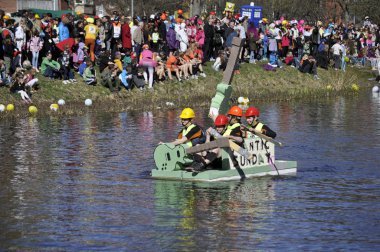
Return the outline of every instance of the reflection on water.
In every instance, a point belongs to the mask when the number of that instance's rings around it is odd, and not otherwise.
[[[165,228],[167,234],[158,238],[163,244],[171,244],[165,248],[173,251],[218,250],[228,250],[234,247],[238,249],[243,242],[255,242],[251,239],[252,231],[262,228],[262,224],[253,222],[254,219],[262,219],[272,212],[272,207],[270,202],[275,200],[274,193],[274,184],[272,180],[268,178],[264,178],[253,181],[213,183],[181,183],[170,181],[154,181],[155,208],[155,215],[154,222],[156,226]],[[207,238],[212,236],[212,244]],[[244,228],[241,227],[242,222],[246,223]],[[251,231],[247,233],[247,229]]]
[[[114,114],[86,114],[80,117],[58,118],[54,117],[18,119],[0,122],[0,225],[0,250],[66,250],[191,251],[208,251],[283,250],[348,250],[375,251],[379,249],[380,174],[378,165],[380,144],[380,99],[378,94],[363,94],[348,98],[338,97],[317,101],[274,104],[256,104],[262,111],[261,119],[278,132],[278,139],[287,146],[276,150],[278,159],[298,160],[299,170],[297,177],[270,177],[222,183],[199,183],[153,180],[148,177],[153,166],[152,153],[158,141],[171,141],[181,128],[178,119],[179,111],[129,112]],[[210,125],[206,110],[197,110],[197,124]]]

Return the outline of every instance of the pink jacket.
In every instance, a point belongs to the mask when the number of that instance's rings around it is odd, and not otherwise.
[[[196,35],[196,41],[199,45],[201,47],[204,45],[205,41],[205,36],[204,31],[205,30],[199,29]]]
[[[28,49],[33,52],[38,52],[42,49],[43,45],[43,41],[40,37],[34,36],[29,40],[28,45]]]
[[[157,62],[153,59],[153,52],[147,49],[144,49],[141,54],[141,58],[139,62],[140,65],[147,67],[155,67],[157,66]]]

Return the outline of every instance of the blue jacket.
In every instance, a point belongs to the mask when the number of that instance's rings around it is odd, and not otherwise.
[[[128,78],[127,80],[128,75],[129,75],[125,69],[124,69],[120,75],[119,74],[119,78],[124,86],[128,89],[131,87],[129,87]]]
[[[62,22],[60,22],[58,29],[59,27],[59,40],[60,42],[66,39],[70,38],[69,30],[67,26]]]

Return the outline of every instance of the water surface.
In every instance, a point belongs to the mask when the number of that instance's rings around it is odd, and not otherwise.
[[[380,98],[363,93],[359,96],[275,104],[264,103],[258,104],[262,113],[261,119],[277,132],[279,141],[285,143],[286,147],[276,149],[276,159],[298,160],[298,175],[290,177],[268,177],[229,182],[199,183],[176,181],[163,181],[150,179],[149,172],[155,166],[151,154],[159,141],[171,141],[179,129],[179,110],[109,114],[88,113],[83,116],[63,118],[48,117],[0,121],[0,250],[25,250],[82,251],[87,250],[124,251],[345,251],[379,251],[380,247],[380,116]],[[197,122],[202,125],[210,125],[206,110],[197,109]]]

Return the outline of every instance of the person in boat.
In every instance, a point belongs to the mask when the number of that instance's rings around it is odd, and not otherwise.
[[[211,141],[217,138],[222,137],[227,137],[238,145],[243,146],[243,136],[240,123],[243,113],[241,108],[237,106],[232,106],[226,115],[218,115],[215,119],[214,124],[215,128],[209,128],[206,132],[206,142]],[[191,166],[187,168],[188,171],[199,172],[203,170],[212,163],[217,162],[220,157],[220,148],[216,148],[205,153],[194,154],[194,161]],[[216,167],[219,165],[215,165]]]
[[[244,130],[244,137],[249,138],[247,137],[252,137],[255,132],[257,132],[272,138],[274,139],[276,137],[276,133],[272,130],[266,125],[260,122],[259,121],[260,112],[258,108],[254,107],[249,107],[246,111],[245,115],[248,126],[243,126]]]
[[[195,117],[195,112],[190,108],[187,108],[183,109],[179,117],[180,117],[183,128],[179,133],[177,139],[170,143],[176,145],[182,144],[186,144],[189,147],[195,146],[195,145],[204,143],[206,139],[206,136],[201,127],[193,122],[193,121]],[[161,141],[160,144],[162,143]]]

